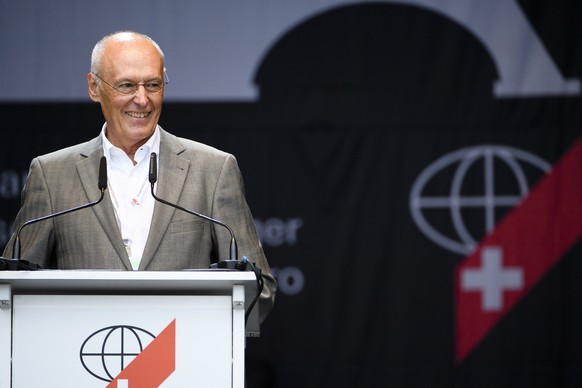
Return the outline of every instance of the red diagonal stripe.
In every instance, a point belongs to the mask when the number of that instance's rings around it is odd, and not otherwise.
[[[476,347],[496,324],[540,279],[566,252],[582,236],[582,138],[580,138],[555,165],[552,169],[532,190],[522,203],[512,210],[481,243],[474,252],[461,261],[456,269],[455,278],[456,318],[456,358],[459,363]],[[483,249],[501,249],[504,267],[516,272],[523,271],[523,287],[517,290],[508,290],[503,293],[502,306],[498,311],[483,311],[481,293],[477,291],[469,291],[461,289],[461,276],[481,267]]]
[[[157,388],[175,371],[176,334],[176,322],[175,319],[120,373],[106,388],[117,388],[117,380],[128,380],[129,387],[150,388]]]

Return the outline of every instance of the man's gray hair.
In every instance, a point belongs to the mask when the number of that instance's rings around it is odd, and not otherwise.
[[[164,61],[164,54],[160,47],[153,39],[148,36],[144,34],[133,31],[120,31],[113,33],[107,35],[97,42],[92,51],[91,60],[91,72],[98,73],[98,69],[102,59],[103,53],[105,49],[106,44],[109,39],[119,34],[131,34],[145,39],[151,43],[158,51],[163,61]]]

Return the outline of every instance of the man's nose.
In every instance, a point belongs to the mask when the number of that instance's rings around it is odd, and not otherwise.
[[[134,102],[139,105],[142,106],[146,105],[148,100],[148,93],[143,84],[138,84],[137,90],[134,93]]]

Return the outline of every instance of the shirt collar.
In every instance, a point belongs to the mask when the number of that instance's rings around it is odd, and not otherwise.
[[[138,163],[142,160],[147,157],[153,152],[159,155],[160,143],[160,134],[159,125],[157,125],[152,136],[148,140],[136,153],[135,158]],[[125,155],[125,153],[119,148],[115,146],[107,139],[106,135],[107,123],[104,123],[101,133],[103,148],[103,153],[108,161],[113,161]]]

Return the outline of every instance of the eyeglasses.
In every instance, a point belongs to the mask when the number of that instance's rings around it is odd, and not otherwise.
[[[155,94],[162,92],[164,88],[169,82],[169,80],[166,72],[164,69],[164,81],[154,80],[146,82],[138,83],[134,83],[125,81],[116,86],[113,85],[106,81],[102,78],[95,72],[90,72],[95,76],[113,89],[119,93],[125,95],[129,95],[133,94],[138,90],[139,86],[143,86],[148,93]]]

